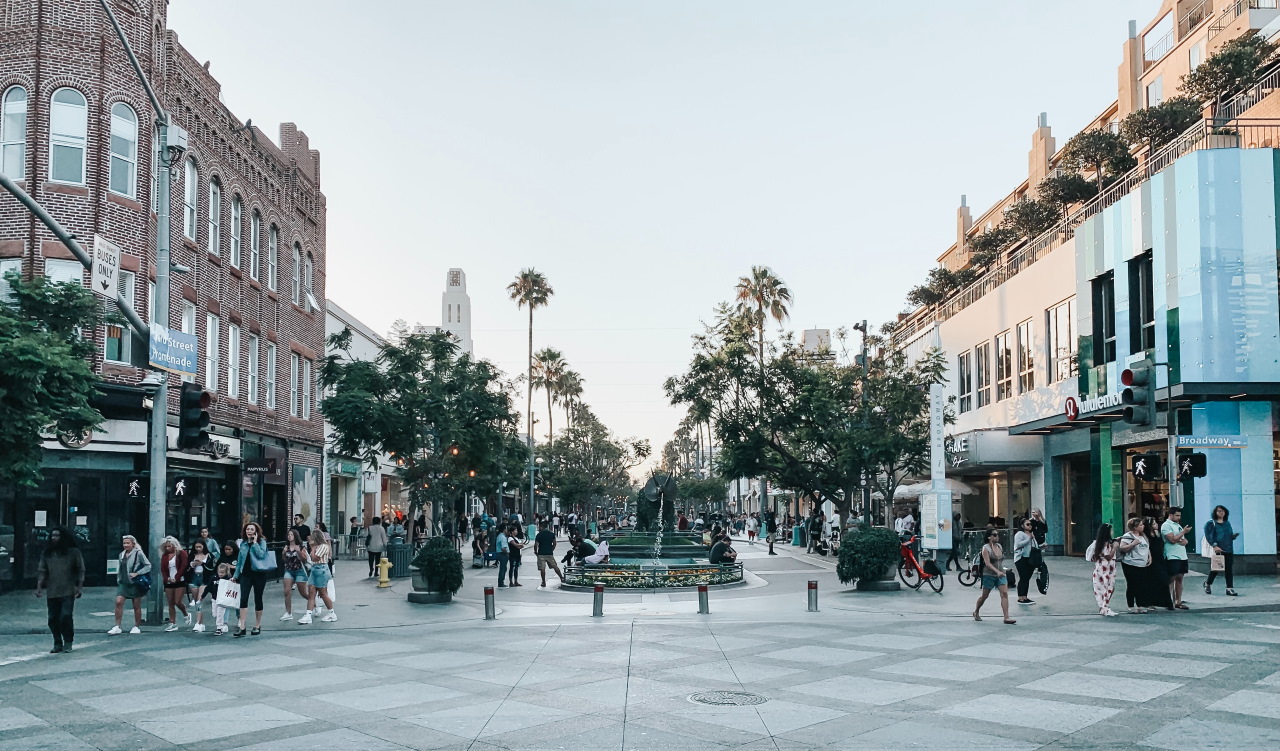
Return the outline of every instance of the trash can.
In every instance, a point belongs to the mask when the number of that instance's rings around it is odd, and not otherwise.
[[[390,576],[394,578],[402,578],[410,576],[409,566],[412,558],[412,546],[405,543],[388,543],[385,556],[392,565]]]
[[[805,545],[804,538],[804,528],[800,525],[794,525],[792,533],[792,546],[801,546]]]

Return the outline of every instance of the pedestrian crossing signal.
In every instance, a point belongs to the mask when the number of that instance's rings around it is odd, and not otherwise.
[[[1137,454],[1132,456],[1130,468],[1134,479],[1145,481],[1153,481],[1161,479],[1163,463],[1159,454],[1151,454]]]
[[[1207,459],[1205,454],[1201,453],[1180,454],[1178,462],[1178,477],[1179,481],[1186,481],[1192,478],[1207,477]]]

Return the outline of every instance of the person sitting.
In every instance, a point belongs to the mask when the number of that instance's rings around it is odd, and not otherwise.
[[[584,561],[587,557],[596,553],[596,545],[590,540],[582,537],[576,534],[571,534],[570,539],[570,546],[568,551],[560,562],[566,565],[570,565],[575,559],[580,562]]]
[[[609,553],[609,546],[607,541],[601,541],[593,554],[586,556],[582,561],[587,564],[594,564],[609,563],[610,558]]]
[[[725,565],[734,563],[736,560],[737,553],[731,546],[731,537],[727,534],[721,534],[711,549],[709,557],[709,563],[713,565]]]

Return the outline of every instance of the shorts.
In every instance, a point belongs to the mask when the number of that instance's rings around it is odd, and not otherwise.
[[[559,571],[558,563],[554,555],[537,555],[537,563],[539,572],[544,572],[548,567],[555,571]]]
[[[987,590],[997,589],[1002,586],[1007,586],[1007,575],[996,576],[983,574],[982,579],[982,589]]]
[[[143,590],[124,577],[124,580],[118,582],[116,596],[128,599],[136,599],[144,595],[146,590]]]
[[[331,573],[327,565],[313,565],[311,571],[305,582],[310,585],[319,589],[326,588],[331,578]]]
[[[298,583],[306,584],[308,581],[308,575],[304,569],[292,570],[283,570],[283,578],[290,579]]]
[[[203,572],[199,573],[192,572],[190,575],[186,585],[189,588],[195,589],[206,585],[205,575]]]
[[[1189,569],[1189,561],[1182,559],[1166,559],[1166,569],[1169,576],[1183,575],[1188,573]]]
[[[178,589],[185,590],[187,586],[186,582],[182,581],[166,583],[164,585],[164,589]]]

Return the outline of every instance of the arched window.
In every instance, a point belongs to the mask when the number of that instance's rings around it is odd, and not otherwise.
[[[272,224],[270,228],[269,237],[267,263],[267,285],[269,290],[276,291],[278,284],[278,257],[279,231],[276,225]]]
[[[85,181],[85,164],[87,133],[87,104],[84,95],[72,88],[61,88],[53,93],[50,115],[50,180],[57,182],[83,185]]]
[[[305,291],[314,295],[314,263],[312,254],[308,251],[305,258],[304,277]]]
[[[291,273],[292,285],[292,299],[294,303],[300,305],[302,301],[301,272],[302,274],[302,256],[300,244],[296,241],[293,245],[293,249]]]
[[[185,164],[184,187],[184,236],[192,240],[196,238],[197,229],[198,179],[198,169],[194,160],[188,160]]]
[[[221,187],[217,179],[211,179],[209,187],[208,228],[208,252],[214,255],[221,255]]]
[[[242,218],[242,202],[240,196],[236,195],[232,199],[231,210],[231,266],[239,268],[241,264]]]
[[[259,276],[260,261],[261,217],[258,210],[254,209],[251,215],[250,240],[249,245],[250,250],[249,261],[249,274],[251,279],[257,280]]]
[[[0,172],[15,180],[25,180],[25,158],[27,97],[24,87],[14,86],[4,92],[2,103],[2,116],[0,116]]]
[[[110,143],[110,166],[109,187],[112,192],[133,198],[136,194],[136,179],[138,136],[138,123],[136,114],[126,103],[116,103],[111,109]]]

